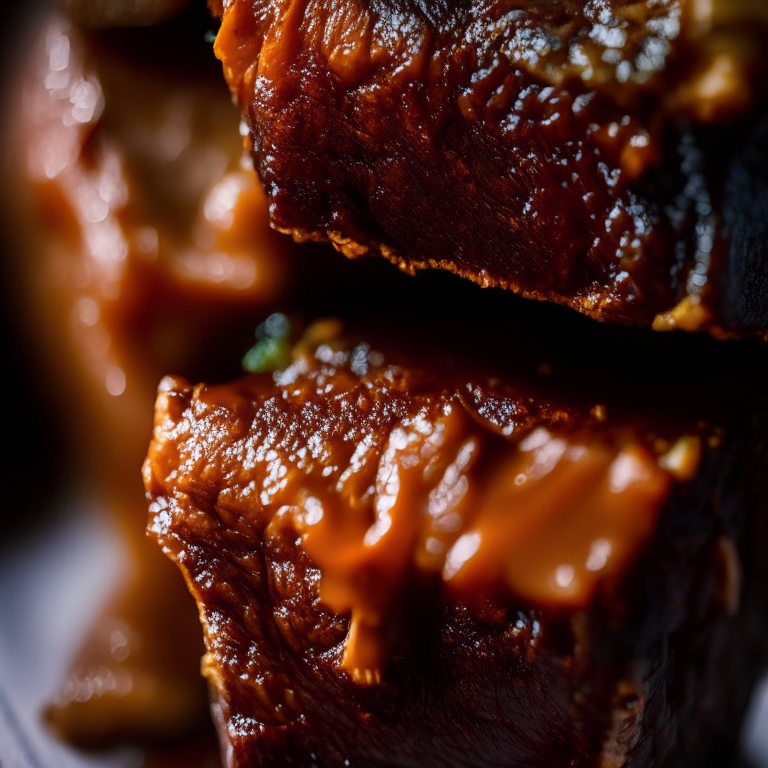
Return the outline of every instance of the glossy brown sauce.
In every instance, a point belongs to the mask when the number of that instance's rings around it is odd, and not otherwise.
[[[405,596],[420,583],[438,581],[452,598],[481,611],[487,600],[505,602],[509,594],[526,605],[573,612],[589,606],[596,591],[617,583],[655,531],[657,516],[675,477],[687,481],[698,462],[698,437],[689,437],[669,449],[669,442],[653,443],[637,429],[601,421],[605,414],[550,406],[525,391],[496,385],[495,397],[511,415],[528,402],[533,410],[527,421],[501,424],[502,435],[481,426],[476,417],[486,398],[469,406],[461,380],[433,378],[418,368],[401,368],[332,337],[323,340],[311,329],[314,345],[299,344],[292,365],[271,377],[253,377],[228,386],[193,388],[171,377],[162,383],[157,404],[154,440],[143,472],[152,500],[150,529],[173,557],[174,529],[199,514],[213,514],[224,527],[268,539],[294,530],[320,574],[319,599],[335,613],[350,618],[340,666],[358,683],[371,686],[382,679]]]
[[[402,587],[405,575],[412,570],[438,574],[459,599],[471,604],[483,595],[497,595],[504,590],[532,605],[573,609],[587,607],[600,580],[620,575],[653,531],[657,514],[668,489],[669,479],[644,449],[631,444],[617,454],[605,447],[558,439],[543,429],[534,432],[514,451],[509,452],[484,489],[470,471],[480,452],[479,436],[465,433],[465,441],[456,447],[450,444],[451,421],[461,420],[450,411],[434,425],[417,421],[414,431],[395,430],[379,465],[374,500],[375,523],[363,531],[353,513],[342,517],[331,501],[311,496],[293,507],[307,552],[321,570],[320,597],[335,613],[350,614],[350,627],[341,666],[359,683],[379,682],[386,658],[382,634],[392,607],[394,585]]]

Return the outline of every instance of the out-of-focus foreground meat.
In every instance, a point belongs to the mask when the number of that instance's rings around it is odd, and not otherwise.
[[[720,197],[729,157],[744,141],[743,132],[700,127],[749,113],[765,67],[766,5],[744,0],[632,2],[625,0],[506,3],[493,0],[425,4],[403,0],[233,0],[210,4],[223,20],[215,48],[250,126],[253,155],[270,200],[272,225],[300,239],[327,239],[351,258],[379,253],[409,272],[426,266],[446,269],[487,286],[502,286],[528,296],[562,303],[599,319],[669,328],[750,333],[768,331],[768,305],[740,297],[742,282],[731,265]],[[768,270],[762,249],[751,277],[763,280]]]
[[[346,336],[329,320],[310,328],[286,366],[224,386],[193,385],[172,377],[160,384],[153,441],[144,470],[150,505],[150,531],[183,572],[199,607],[208,648],[203,670],[214,691],[214,709],[227,768],[267,766],[466,766],[721,765],[734,745],[755,676],[766,662],[764,549],[768,538],[766,414],[758,385],[734,371],[725,388],[738,386],[743,404],[723,408],[716,380],[692,355],[660,367],[667,379],[657,385],[652,361],[641,357],[622,375],[587,364],[580,348],[575,366],[541,365],[542,348],[518,327],[433,321],[433,326],[408,324]],[[499,355],[502,338],[515,354]]]
[[[99,491],[118,532],[127,564],[117,589],[94,624],[47,716],[59,734],[82,744],[105,744],[117,739],[174,739],[206,722],[206,691],[198,676],[202,642],[194,606],[177,574],[144,535],[146,509],[139,472],[150,436],[152,406],[157,383],[169,370],[222,378],[232,376],[263,312],[282,297],[292,278],[294,246],[268,228],[265,198],[252,169],[243,169],[238,116],[203,34],[209,23],[201,12],[164,28],[97,34],[84,33],[63,16],[48,16],[42,22],[22,72],[18,102],[13,104],[10,143],[14,150],[13,234],[18,238],[12,272],[28,322],[35,325],[45,380],[56,395],[55,403],[84,459],[86,483]]]

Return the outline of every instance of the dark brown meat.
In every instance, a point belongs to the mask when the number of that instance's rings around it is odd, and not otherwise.
[[[602,766],[717,765],[732,748],[755,676],[766,660],[764,547],[768,539],[765,410],[741,378],[728,382],[740,390],[744,404],[723,417],[713,379],[682,388],[670,377],[659,392],[588,366],[535,375],[523,341],[508,365],[499,360],[499,339],[516,339],[515,329],[483,326],[487,336],[464,355],[469,334],[447,323],[365,334],[366,343],[339,338],[332,323],[313,327],[288,368],[215,388],[168,378],[161,384],[145,480],[150,500],[150,530],[183,572],[200,608],[207,644],[204,672],[211,685],[225,764],[230,768],[297,766]],[[689,357],[676,369],[697,376],[704,369]],[[595,385],[579,396],[576,380]]]
[[[669,328],[752,331],[738,314],[725,312],[731,297],[724,265],[728,252],[718,201],[719,179],[704,174],[699,152],[710,140],[671,128],[681,113],[706,121],[748,109],[765,14],[764,5],[726,0],[706,5],[667,0],[656,2],[500,2],[421,3],[409,0],[235,0],[217,5],[224,18],[215,48],[249,123],[254,158],[270,199],[272,225],[300,239],[329,239],[349,257],[379,253],[409,272],[428,266],[445,269],[487,286],[503,286],[530,297],[560,302],[599,319]],[[725,133],[713,141],[714,155],[722,159],[724,145],[738,146],[743,139]],[[758,331],[768,330],[768,308],[763,307]],[[757,274],[767,273],[763,257]]]

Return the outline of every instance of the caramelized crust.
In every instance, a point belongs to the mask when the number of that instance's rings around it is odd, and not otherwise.
[[[722,262],[727,253],[713,192],[719,182],[703,180],[695,141],[670,131],[670,118],[684,112],[705,121],[742,111],[752,103],[751,73],[757,65],[763,10],[748,3],[715,3],[707,10],[691,0],[506,3],[495,0],[425,4],[401,0],[231,0],[218,9],[224,16],[215,49],[250,126],[253,156],[270,198],[272,225],[300,240],[328,239],[350,258],[379,253],[409,272],[425,267],[443,268],[486,286],[502,286],[531,297],[559,302],[602,320],[649,325],[661,314],[657,327],[695,329],[729,324],[719,315]]]
[[[160,386],[153,441],[144,471],[150,505],[150,531],[181,569],[198,604],[208,647],[203,671],[211,684],[225,763],[230,768],[294,764],[327,766],[656,765],[695,759],[728,747],[739,725],[722,715],[745,707],[755,665],[763,664],[761,581],[747,587],[735,574],[754,569],[765,538],[766,492],[750,485],[767,459],[746,422],[726,434],[680,415],[686,409],[671,387],[667,405],[652,418],[623,391],[607,404],[584,401],[522,374],[498,378],[459,354],[447,365],[442,352],[397,341],[390,349],[338,337],[327,323],[296,348],[290,367],[225,386],[192,385],[169,377]],[[756,654],[730,661],[727,672],[713,662],[742,633]],[[729,489],[729,509],[722,518],[715,514],[719,489]],[[679,674],[697,680],[696,690],[677,691]]]

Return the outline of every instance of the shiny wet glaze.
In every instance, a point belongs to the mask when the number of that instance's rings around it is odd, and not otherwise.
[[[588,607],[598,589],[613,588],[655,531],[656,517],[684,460],[672,457],[666,441],[656,448],[646,434],[626,425],[604,422],[600,408],[580,412],[519,389],[459,377],[442,380],[419,369],[389,365],[366,347],[347,348],[331,337],[308,348],[300,344],[291,366],[272,377],[253,377],[228,386],[192,388],[180,380],[166,379],[160,387],[153,444],[145,470],[145,482],[153,498],[151,530],[166,547],[174,529],[197,504],[246,537],[295,534],[320,573],[319,598],[333,613],[351,617],[340,665],[357,683],[371,685],[381,681],[410,582],[442,582],[444,590],[466,605],[478,607],[512,597],[532,606],[571,611]],[[490,403],[513,417],[484,429],[478,415]],[[690,438],[694,457],[689,477],[696,471],[698,438]]]
[[[751,108],[753,76],[764,32],[764,12],[747,3],[728,13],[717,3],[706,13],[693,2],[446,3],[239,0],[225,4],[216,50],[250,127],[254,159],[269,196],[273,225],[299,239],[328,239],[350,258],[379,253],[408,272],[428,266],[446,269],[485,286],[503,286],[528,296],[562,303],[599,319],[638,324],[693,330],[726,326],[719,307],[726,234],[718,208],[718,180],[703,173],[698,139],[674,126],[681,111],[706,122]],[[718,144],[740,141],[724,133]]]
[[[178,378],[166,378],[159,394],[155,436],[145,468],[152,534],[182,571],[199,607],[208,647],[203,670],[214,691],[214,714],[226,758],[232,768],[254,768],[291,761],[299,765],[343,766],[536,764],[592,766],[714,753],[725,750],[741,710],[757,658],[722,652],[760,633],[763,581],[741,579],[740,573],[761,571],[766,500],[761,487],[760,396],[730,365],[716,365],[743,399],[744,409],[719,397],[712,362],[733,348],[707,344],[708,354],[655,359],[662,346],[616,348],[634,374],[625,378],[613,367],[588,363],[613,335],[626,344],[632,335],[606,326],[592,339],[541,346],[541,335],[483,321],[474,330],[456,307],[432,308],[431,322],[381,325],[340,335],[338,322],[319,322],[294,348],[292,363],[224,386],[191,385]],[[570,352],[574,367],[540,363],[543,348]],[[681,693],[680,676],[696,682]]]

